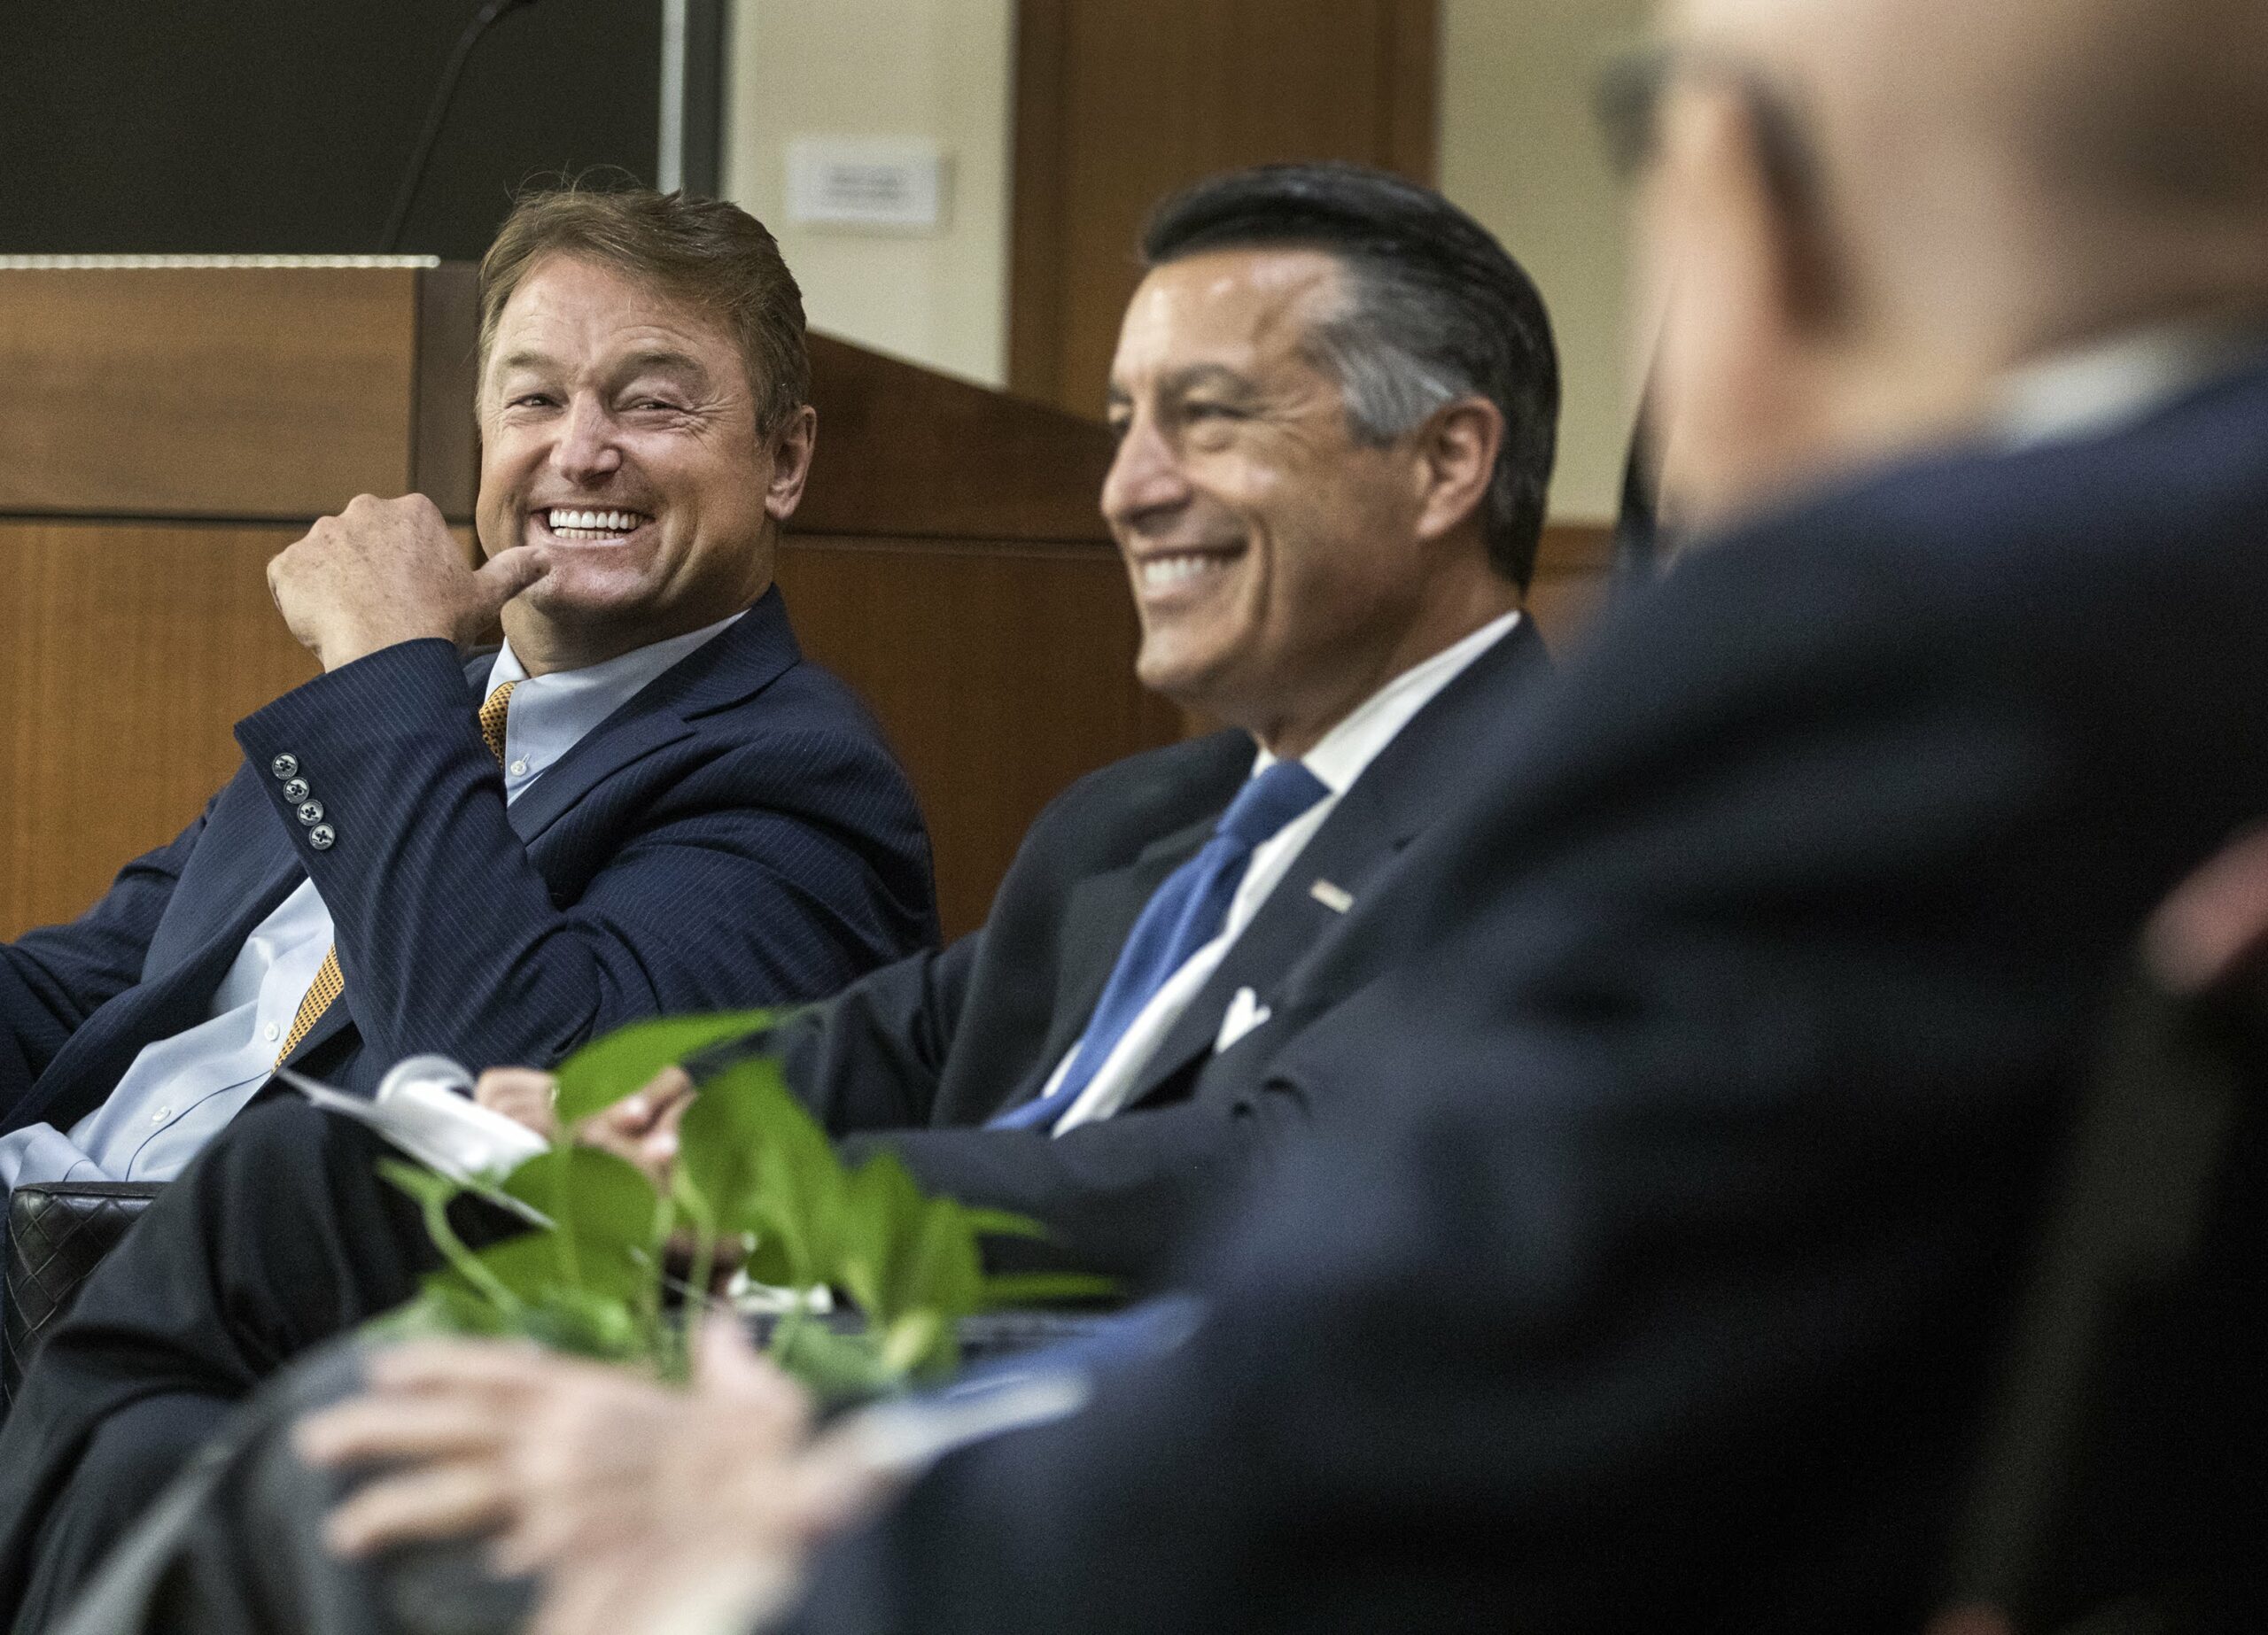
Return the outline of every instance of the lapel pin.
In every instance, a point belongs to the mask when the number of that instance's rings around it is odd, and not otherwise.
[[[1344,914],[1351,909],[1354,900],[1353,895],[1336,884],[1319,877],[1310,886],[1309,894],[1316,901],[1335,912]]]

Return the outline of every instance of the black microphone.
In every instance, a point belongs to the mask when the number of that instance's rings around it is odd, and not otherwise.
[[[378,253],[388,254],[394,252],[434,145],[446,120],[460,78],[473,49],[487,30],[506,13],[534,4],[536,0],[485,0],[463,30],[450,55],[382,236]]]

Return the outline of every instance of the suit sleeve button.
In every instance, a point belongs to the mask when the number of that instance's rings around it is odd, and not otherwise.
[[[295,802],[306,800],[310,793],[309,785],[303,779],[294,779],[283,785],[282,794],[286,801]]]
[[[297,807],[297,817],[303,825],[313,825],[320,823],[324,816],[324,808],[319,801],[310,799],[304,802]]]
[[[310,830],[307,837],[309,845],[318,850],[329,849],[336,841],[336,833],[332,826],[327,824],[317,824]]]
[[[293,779],[299,771],[297,758],[289,753],[277,755],[271,762],[271,771],[278,781]]]

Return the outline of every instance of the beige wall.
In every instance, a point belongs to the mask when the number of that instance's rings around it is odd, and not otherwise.
[[[814,326],[990,384],[1005,381],[1014,0],[736,0],[726,148],[726,190],[773,226],[802,283]],[[1632,405],[1622,323],[1625,265],[1619,192],[1602,165],[1588,110],[1589,84],[1604,51],[1639,28],[1648,0],[1441,0],[1441,180],[1445,191],[1501,236],[1537,280],[1553,313],[1566,386],[1555,510],[1564,521],[1612,517]],[[952,197],[946,231],[933,237],[892,237],[798,229],[785,221],[785,143],[797,135],[933,136],[952,156]]]
[[[725,150],[724,191],[773,227],[802,286],[812,326],[990,385],[1005,383],[1013,0],[734,0]],[[784,198],[787,142],[804,136],[929,136],[945,150],[951,169],[949,212],[943,232],[918,236],[854,233],[789,224]]]
[[[1562,520],[1604,520],[1614,514],[1634,399],[1623,319],[1626,265],[1620,192],[1602,161],[1589,112],[1589,89],[1597,64],[1617,42],[1636,34],[1650,7],[1644,0],[1441,0],[1441,183],[1445,193],[1495,232],[1534,277],[1551,312],[1561,356],[1565,401],[1553,511]]]

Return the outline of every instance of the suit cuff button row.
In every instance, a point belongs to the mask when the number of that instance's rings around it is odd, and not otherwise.
[[[311,798],[309,784],[299,776],[299,763],[295,756],[287,753],[276,756],[269,763],[272,775],[283,785],[281,792],[287,802],[296,802],[295,815],[301,825],[308,828],[307,841],[316,850],[329,849],[337,840],[335,828],[324,820],[325,810],[320,801]]]

